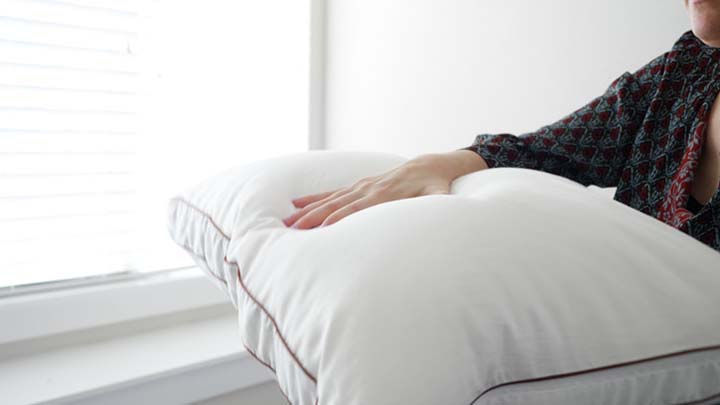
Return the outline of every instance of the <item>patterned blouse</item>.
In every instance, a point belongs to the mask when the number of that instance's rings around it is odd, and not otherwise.
[[[709,113],[720,88],[720,49],[707,46],[689,30],[680,37],[671,50],[661,55],[634,73],[625,72],[610,85],[605,93],[588,104],[557,122],[519,136],[508,134],[479,134],[472,145],[461,149],[474,151],[484,158],[489,167],[516,167],[534,169],[559,175],[586,185],[593,184],[602,187],[617,187],[614,199],[668,224],[720,251],[720,193],[716,190],[708,205],[689,208],[691,186],[703,147]]]

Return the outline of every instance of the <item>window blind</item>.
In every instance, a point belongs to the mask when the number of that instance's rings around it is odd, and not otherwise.
[[[164,224],[167,199],[211,174],[245,162],[307,149],[309,66],[309,3],[290,0],[269,0],[265,2],[176,2],[168,0],[0,0],[0,270],[0,288],[125,272],[153,271],[192,265],[190,258],[170,241]]]
[[[140,229],[135,225],[137,212],[133,199],[137,193],[133,160],[138,133],[140,62],[134,50],[138,45],[141,10],[135,1],[78,1],[0,0],[0,250],[1,286],[15,285],[133,269],[132,259]]]

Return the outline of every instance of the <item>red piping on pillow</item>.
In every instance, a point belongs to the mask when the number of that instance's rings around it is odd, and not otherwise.
[[[506,386],[523,383],[528,383],[554,379],[563,378],[616,368],[666,358],[697,352],[707,351],[720,349],[720,345],[718,345],[685,350],[662,355],[610,365],[572,372],[557,374],[502,383],[491,387],[487,389],[477,396],[469,405],[474,405],[476,401],[491,391],[501,387]],[[698,401],[703,401],[711,399],[715,396],[720,394],[719,393],[707,398]],[[698,403],[694,401],[688,404]],[[677,404],[681,405],[685,404]]]
[[[276,372],[274,368],[269,364],[262,360],[244,343],[242,343],[247,352],[259,362],[263,365],[269,369],[275,374],[276,374]]]
[[[237,270],[238,281],[242,288],[248,296],[265,314],[270,320],[273,325],[277,335],[291,356],[306,375],[310,378],[313,383],[317,384],[317,380],[315,376],[312,375],[302,363],[294,352],[289,346],[286,340],[282,334],[277,323],[274,318],[265,307],[248,289],[244,283],[239,266],[237,262],[231,262],[224,258],[225,262],[235,266]]]
[[[196,211],[207,218],[210,222],[212,226],[216,229],[218,233],[227,240],[230,240],[230,238],[220,227],[209,214],[194,205],[186,200],[179,197],[177,197],[170,200],[171,201],[175,201],[180,202],[184,204],[188,207]]]
[[[245,286],[239,266],[237,262],[231,262],[227,260],[227,257],[224,257],[224,262],[230,265],[234,265],[236,267],[239,284],[248,296],[261,310],[270,320],[274,327],[276,333],[288,352],[297,364],[313,383],[317,384],[317,380],[315,376],[312,375],[302,363],[294,352],[289,346],[286,340],[280,331],[279,327],[274,318],[265,307]],[[171,200],[183,203],[208,219],[212,225],[226,240],[230,240],[230,238],[217,224],[209,214],[194,205],[183,199],[178,197]],[[261,361],[253,354],[253,356],[263,364],[267,365],[267,362]]]

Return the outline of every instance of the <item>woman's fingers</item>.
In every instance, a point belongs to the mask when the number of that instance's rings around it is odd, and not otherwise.
[[[358,192],[350,192],[326,202],[306,213],[296,220],[292,226],[297,229],[308,229],[313,228],[319,225],[330,215],[334,212],[341,209],[357,200],[363,196]]]
[[[302,208],[295,212],[291,215],[283,220],[286,226],[290,227],[299,219],[315,209],[330,201],[340,197],[348,193],[353,190],[347,189],[342,189],[327,193],[320,193],[323,195],[327,195],[327,196],[319,200],[309,203],[304,204]]]
[[[446,194],[450,192],[452,182],[458,177],[476,170],[483,170],[488,168],[479,166],[476,154],[466,151],[455,151],[443,154],[426,154],[413,159],[381,175],[363,178],[351,186],[334,192],[327,192],[296,198],[293,203],[299,210],[284,220],[285,224],[300,229],[308,229],[332,224],[356,212],[377,204],[400,199],[435,194]],[[468,156],[473,158],[472,164],[466,160]]]
[[[382,202],[384,202],[376,197],[367,196],[356,200],[331,214],[324,220],[320,226],[325,226],[330,225],[354,213],[372,206],[379,204]]]
[[[283,220],[286,226],[290,227],[299,219],[306,215],[318,207],[323,205],[328,202],[351,192],[358,190],[362,191],[366,190],[370,183],[378,177],[378,176],[363,178],[351,186],[326,192],[301,197],[292,200],[292,202],[295,207],[301,209]]]
[[[293,202],[296,206],[303,204],[302,208],[287,218],[282,220],[286,226],[298,229],[310,229],[318,226],[331,224],[355,212],[386,200],[392,199],[387,193],[379,194],[374,191],[377,185],[375,181],[378,176],[361,179],[348,188],[304,197],[303,201]],[[309,203],[312,198],[316,201]]]
[[[339,190],[340,189],[306,196],[297,198],[292,200],[293,205],[298,208],[303,208],[308,205],[312,203],[326,198]]]

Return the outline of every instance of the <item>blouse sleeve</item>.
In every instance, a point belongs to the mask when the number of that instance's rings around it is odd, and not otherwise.
[[[681,230],[698,240],[706,244],[720,252],[720,192],[719,190],[711,201],[696,215],[683,224]]]
[[[660,62],[659,58],[633,74],[626,72],[614,81],[603,94],[569,115],[554,123],[543,127],[536,131],[517,136],[510,134],[485,134],[477,135],[472,145],[458,150],[471,150],[483,157],[489,167],[513,167],[534,169],[562,176],[586,185],[592,184],[602,187],[616,187],[622,170],[629,158],[634,138],[649,107],[657,66]]]

